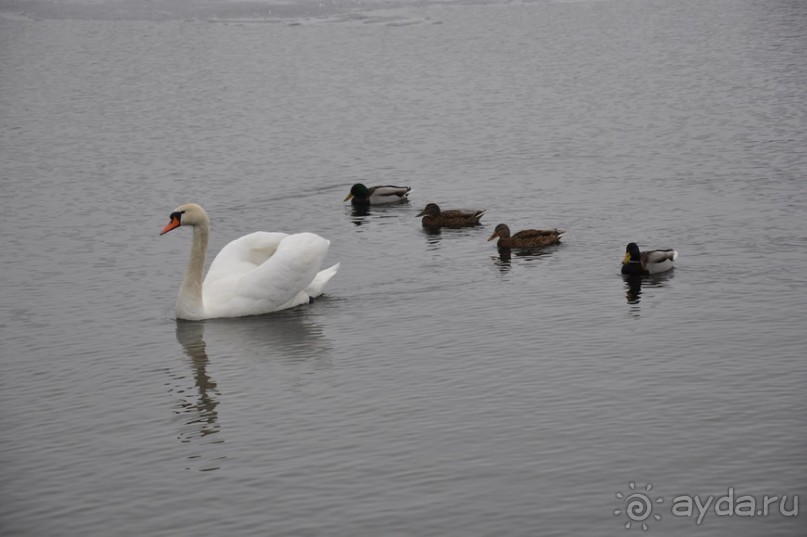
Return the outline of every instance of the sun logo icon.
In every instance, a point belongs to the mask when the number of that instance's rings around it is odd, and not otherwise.
[[[625,529],[631,529],[634,523],[644,531],[648,531],[649,527],[646,521],[652,517],[657,521],[661,520],[661,515],[657,513],[653,513],[653,505],[663,503],[663,497],[652,499],[649,494],[652,489],[652,484],[648,484],[644,487],[644,491],[630,492],[626,495],[621,492],[616,492],[616,497],[624,502],[624,509],[615,509],[613,513],[615,517],[624,513],[628,520],[625,525]],[[636,483],[631,481],[628,485],[631,491],[636,491]]]

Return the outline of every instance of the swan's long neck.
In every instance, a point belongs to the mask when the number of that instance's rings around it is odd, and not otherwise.
[[[193,226],[193,238],[189,261],[179,293],[176,304],[176,313],[178,318],[193,320],[198,320],[205,317],[205,312],[202,292],[204,267],[208,247],[209,231],[209,225],[207,221]]]

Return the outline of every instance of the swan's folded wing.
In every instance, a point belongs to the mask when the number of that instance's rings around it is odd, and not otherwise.
[[[247,274],[253,271],[259,266],[268,260],[275,253],[282,240],[288,237],[286,233],[270,232],[255,232],[236,239],[224,246],[212,263],[205,278],[205,286],[215,285],[217,281]]]
[[[328,252],[330,241],[311,233],[299,233],[287,237],[281,241],[274,254],[270,258],[250,272],[239,277],[234,292],[234,300],[241,302],[241,307],[264,311],[273,311],[279,308],[308,287],[316,276]]]
[[[325,286],[336,273],[339,269],[340,263],[336,263],[336,264],[326,269],[319,272],[305,290],[305,293],[312,298],[315,298],[321,295]]]

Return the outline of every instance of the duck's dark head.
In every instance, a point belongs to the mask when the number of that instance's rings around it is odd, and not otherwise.
[[[418,217],[424,216],[428,216],[435,217],[440,216],[441,211],[438,205],[434,203],[429,203],[421,212],[416,215]]]
[[[630,242],[626,247],[626,251],[625,255],[623,259],[623,265],[632,262],[637,263],[641,261],[641,253],[639,248],[636,243]]]
[[[350,192],[343,200],[346,201],[353,199],[354,202],[358,200],[367,200],[370,194],[368,188],[364,184],[358,183],[352,186]]]
[[[492,235],[488,239],[488,241],[492,240],[498,237],[501,238],[505,238],[505,239],[510,237],[510,228],[505,224],[501,223],[496,226]]]

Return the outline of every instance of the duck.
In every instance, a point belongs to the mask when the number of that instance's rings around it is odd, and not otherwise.
[[[159,234],[163,235],[180,227],[191,227],[193,231],[189,262],[176,300],[175,311],[177,319],[192,320],[257,315],[278,311],[308,303],[322,293],[325,286],[339,270],[339,262],[324,270],[320,270],[329,248],[330,241],[316,234],[307,232],[292,234],[258,231],[240,237],[226,244],[212,262],[203,280],[203,274],[210,232],[210,220],[205,210],[199,204],[187,203],[176,208],[169,214],[169,222]]]
[[[641,251],[636,243],[631,242],[626,245],[626,252],[622,262],[621,273],[628,275],[646,275],[655,274],[668,271],[673,268],[673,262],[678,256],[678,252],[673,249],[659,249],[655,250]]]
[[[408,201],[408,194],[411,190],[411,187],[407,186],[381,185],[368,188],[364,184],[358,183],[352,186],[350,191],[343,201],[350,201],[354,207],[363,207],[395,204]]]
[[[455,209],[442,211],[438,205],[434,203],[430,203],[420,212],[415,216],[422,217],[422,225],[426,228],[458,228],[475,226],[479,224],[481,218],[485,212],[485,209]]]
[[[560,243],[561,236],[565,231],[556,229],[548,230],[527,229],[517,232],[511,236],[509,227],[505,224],[501,223],[495,227],[493,234],[488,238],[488,242],[498,237],[497,247],[502,248],[517,248],[521,249],[542,247]]]

